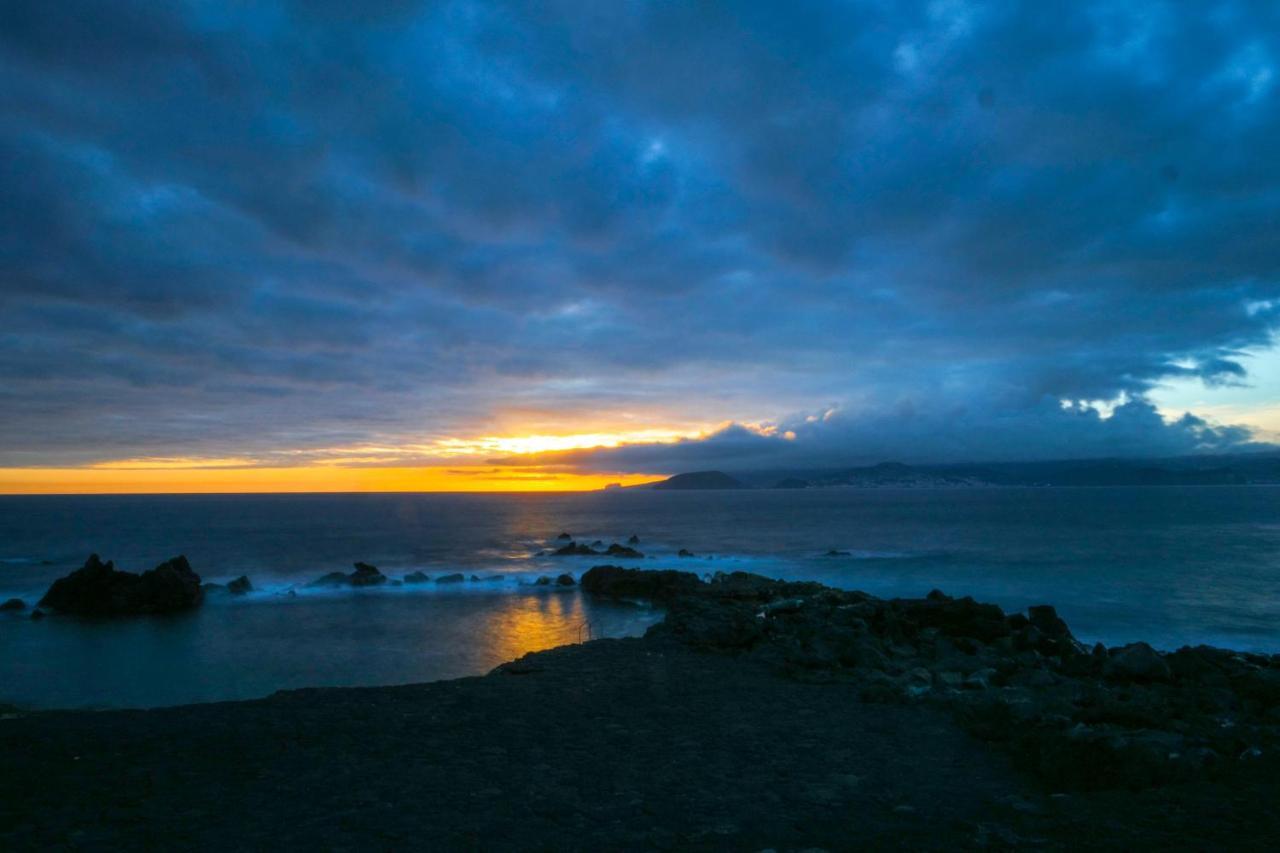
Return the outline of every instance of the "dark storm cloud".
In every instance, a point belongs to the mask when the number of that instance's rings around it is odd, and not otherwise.
[[[733,3],[153,4],[81,2],[4,4],[0,28],[0,464],[47,464],[136,455],[235,455],[468,434],[512,404],[575,416],[641,411],[688,420],[757,420],[795,431],[794,441],[732,431],[675,448],[614,451],[596,458],[642,469],[729,453],[811,458],[952,458],[974,454],[1061,455],[1222,449],[1248,437],[1190,419],[1166,426],[1143,397],[1161,379],[1195,377],[1210,385],[1248,383],[1239,354],[1269,344],[1280,320],[1280,159],[1275,157],[1280,16],[1273,3]],[[1060,401],[1111,400],[1130,399],[1111,419]],[[791,413],[838,406],[820,428]]]

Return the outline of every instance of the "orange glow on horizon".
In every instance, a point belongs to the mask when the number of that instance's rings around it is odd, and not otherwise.
[[[158,467],[129,467],[128,462],[78,468],[0,468],[0,494],[101,494],[208,493],[352,492],[539,492],[599,490],[610,484],[633,485],[658,480],[660,476],[632,474],[584,474],[527,467],[341,467],[320,465],[300,467],[178,467],[178,460]]]

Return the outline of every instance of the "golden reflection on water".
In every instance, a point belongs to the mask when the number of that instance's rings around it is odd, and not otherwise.
[[[482,623],[480,640],[490,655],[501,662],[511,660],[531,652],[590,639],[591,626],[580,595],[567,591],[551,591],[537,594],[502,596],[502,606],[493,608]]]

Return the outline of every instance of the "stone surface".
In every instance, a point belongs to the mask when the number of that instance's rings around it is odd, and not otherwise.
[[[203,599],[200,577],[191,568],[184,556],[175,557],[146,572],[138,574],[116,570],[111,562],[104,563],[93,553],[82,568],[54,582],[39,603],[42,607],[82,616],[124,616],[168,613],[197,607]]]

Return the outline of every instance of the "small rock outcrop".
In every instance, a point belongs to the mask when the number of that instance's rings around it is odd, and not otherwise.
[[[170,613],[197,607],[204,599],[199,575],[194,572],[184,556],[175,557],[146,572],[139,574],[116,570],[112,562],[103,563],[94,553],[80,569],[55,582],[38,604],[42,607],[82,616],[119,616]]]
[[[254,588],[249,578],[245,574],[229,582],[226,587],[228,592],[233,595],[245,595],[253,591]]]
[[[353,565],[355,570],[349,577],[352,586],[366,586],[379,585],[385,583],[387,579],[375,566],[362,562],[357,562]]]
[[[551,556],[585,556],[600,555],[601,553],[584,544],[571,542],[566,545],[552,552]]]
[[[630,559],[635,558],[643,558],[644,554],[631,547],[614,543],[609,546],[605,552],[605,556],[610,556]]]
[[[310,583],[307,587],[338,587],[343,586],[364,587],[385,584],[388,579],[375,566],[362,562],[355,562],[353,573],[331,572]]]
[[[561,532],[557,538],[558,541],[569,541],[573,538],[570,533],[566,532]]]
[[[11,598],[0,605],[0,611],[13,611],[13,612],[25,610],[26,602],[19,598]]]
[[[465,576],[460,573],[450,573],[452,574],[443,575],[437,578],[435,582],[438,584],[444,584],[459,583],[465,581]]]
[[[684,548],[678,550],[677,556],[681,558],[694,558],[696,555],[692,552]]]
[[[571,586],[575,585],[575,580],[572,575],[565,573],[557,576],[555,583],[559,586]]]
[[[430,581],[430,577],[425,573],[421,571],[414,571],[404,576],[402,581],[406,584],[422,584]]]
[[[601,565],[592,568],[581,576],[580,584],[584,591],[595,594],[613,597],[667,599],[696,591],[703,583],[694,573],[671,570],[651,571],[624,568],[612,565]]]
[[[637,534],[632,534],[627,541],[627,545],[634,546],[640,544],[640,539]]]

